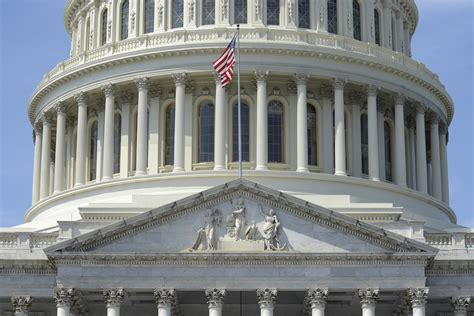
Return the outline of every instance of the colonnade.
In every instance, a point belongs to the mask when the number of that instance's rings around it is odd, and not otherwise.
[[[381,106],[378,96],[379,89],[374,86],[364,87],[359,87],[357,91],[347,91],[347,81],[337,77],[332,82],[332,87],[322,84],[319,102],[321,108],[322,140],[317,150],[322,150],[322,160],[318,164],[321,172],[344,176],[364,177],[362,170],[361,112],[366,112],[367,117],[368,179],[375,181],[385,180],[384,123],[384,112],[394,113],[392,159],[393,183],[401,187],[410,187],[448,203],[449,199],[446,138],[447,128],[445,123],[440,124],[440,117],[421,104],[416,105],[415,125],[412,124],[413,102],[408,105],[406,97],[399,93],[392,93],[393,106]],[[130,113],[131,97],[129,92],[119,92],[115,85],[108,83],[100,88],[104,99],[94,107],[86,92],[78,92],[72,100],[60,102],[49,111],[43,113],[35,124],[35,145],[32,199],[34,203],[49,196],[74,187],[79,187],[87,183],[88,123],[88,113],[98,111],[98,153],[96,182],[109,181],[114,177],[114,152],[120,150],[120,169],[119,174],[121,178],[130,176],[130,151],[135,150],[134,177],[159,173],[164,162],[160,160],[158,135],[160,128],[160,99],[155,86],[151,92],[148,77],[134,80],[138,96],[136,126],[130,127],[128,114],[122,116],[120,149],[114,147],[114,112],[119,102],[123,113]],[[171,75],[175,85],[174,103],[175,107],[173,157],[172,172],[190,171],[184,162],[189,160],[185,132],[187,128],[185,118],[190,95],[186,88],[190,78],[184,72]],[[271,169],[268,159],[268,108],[269,94],[267,90],[270,75],[268,71],[256,71],[255,76],[256,83],[255,170],[264,171]],[[307,74],[296,74],[293,78],[295,85],[296,102],[288,107],[296,107],[296,155],[294,171],[305,173],[311,171],[308,160],[308,83],[311,77]],[[221,171],[229,168],[227,156],[227,92],[216,77],[214,117],[214,170]],[[428,121],[431,153],[431,186],[429,191],[425,121]],[[76,124],[71,117],[67,117],[68,109],[76,103]],[[55,156],[51,159],[52,129],[55,122]],[[130,134],[134,135],[135,149],[129,148]],[[349,132],[346,117],[347,113],[351,113],[351,126]],[[74,126],[76,131],[75,144],[73,134]]]
[[[78,295],[77,290],[60,288],[55,291],[55,300],[58,316],[68,316],[86,311],[85,303]],[[329,289],[315,288],[307,290],[302,306],[303,314],[314,316],[324,316],[329,294]],[[170,316],[179,314],[179,304],[176,290],[160,288],[153,291],[158,316]],[[407,301],[411,307],[413,316],[425,316],[429,288],[408,288],[403,299]],[[278,308],[277,301],[278,293],[277,289],[262,288],[256,290],[256,296],[261,316],[273,316],[274,310]],[[107,316],[120,316],[121,305],[127,293],[122,287],[113,289],[104,289],[103,294]],[[375,316],[379,292],[378,288],[367,288],[356,291],[360,302],[362,316]],[[221,316],[226,295],[226,289],[205,289],[205,294],[209,312],[209,316]],[[26,316],[32,305],[33,299],[29,296],[15,296],[10,299],[16,315]],[[470,305],[470,297],[451,297],[451,305],[455,316],[466,316]]]

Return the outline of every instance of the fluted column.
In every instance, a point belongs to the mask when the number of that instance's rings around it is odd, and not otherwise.
[[[119,316],[120,314],[120,306],[123,300],[125,293],[125,291],[121,288],[117,289],[104,289],[103,291],[103,295],[106,303],[107,311],[107,316]]]
[[[16,297],[11,297],[11,303],[14,309],[14,315],[17,316],[27,316],[28,314],[28,309],[31,307],[32,303],[32,298],[29,296],[14,296]]]
[[[171,316],[171,310],[176,301],[176,295],[175,290],[171,289],[155,289],[154,291],[154,295],[155,299],[158,309],[158,316]]]
[[[176,86],[175,91],[175,124],[174,147],[174,165],[173,172],[182,172],[185,170],[184,168],[185,136],[184,138],[185,120],[185,88],[187,76],[186,73],[181,73],[177,74],[174,74],[173,77]]]
[[[378,132],[377,115],[377,88],[373,86],[369,86],[367,90],[367,101],[368,123],[368,159],[369,179],[376,181],[380,181],[379,164]]]
[[[358,292],[362,309],[362,316],[375,316],[375,311],[376,303],[378,298],[379,290],[377,289],[366,289],[364,290],[359,290]]]
[[[221,85],[220,75],[215,74],[216,94],[215,118],[214,129],[215,129],[214,136],[214,170],[225,170],[225,145],[226,135],[225,131],[227,130],[226,125],[226,111],[225,88]]]
[[[416,156],[417,190],[426,193],[428,192],[427,175],[427,165],[426,152],[425,119],[425,109],[422,105],[418,105],[416,111],[417,111],[416,116]]]
[[[322,86],[320,91],[322,99],[322,114],[323,118],[322,122],[323,132],[323,142],[322,146],[323,156],[323,172],[328,174],[333,173],[334,165],[334,158],[333,141],[334,137],[333,118],[332,103],[334,94],[332,88],[329,86],[326,85]]]
[[[74,126],[77,124],[73,118],[68,118],[66,124],[67,133],[66,158],[66,180],[67,178],[66,185],[67,189],[74,187],[74,161],[75,163],[73,150],[74,146],[73,141],[74,143]]]
[[[267,92],[267,85],[268,71],[256,71],[255,74],[255,78],[257,82],[257,143],[256,170],[268,170],[268,115]]]
[[[33,179],[32,192],[32,205],[39,201],[40,197],[40,186],[41,164],[42,138],[42,126],[38,121],[34,125],[35,144],[34,153]]]
[[[445,203],[449,204],[449,182],[448,169],[447,146],[447,128],[446,124],[442,124],[440,128],[440,135],[439,139],[440,147],[441,172],[442,192],[442,199]]]
[[[406,162],[405,139],[405,129],[404,104],[405,96],[398,94],[395,98],[395,162],[395,184],[402,186],[407,186],[406,173]]]
[[[454,316],[467,316],[467,313],[469,309],[470,303],[470,297],[452,297],[451,300],[451,304],[453,308],[454,314]]]
[[[308,132],[307,101],[307,82],[309,78],[309,74],[296,74],[295,79],[297,87],[297,154],[297,172],[308,172]]]
[[[141,78],[136,80],[135,80],[138,90],[138,103],[137,126],[137,135],[136,158],[136,171],[135,175],[138,176],[146,174],[147,162],[147,128],[148,122],[147,118],[148,98],[148,78]]]
[[[96,157],[96,173],[95,182],[97,183],[101,181],[103,176],[104,148],[104,135],[105,113],[105,99],[101,97],[97,100],[94,111],[90,114],[97,117],[97,134]]]
[[[275,289],[270,289],[267,288],[263,289],[257,289],[257,299],[260,309],[260,316],[273,316],[274,305],[276,300],[277,294],[277,290]]]
[[[408,296],[411,302],[412,309],[413,313],[413,316],[425,316],[425,308],[428,294],[429,290],[428,288],[413,288],[408,290]]]
[[[109,180],[113,178],[114,149],[114,120],[115,98],[114,94],[115,92],[115,88],[113,84],[107,84],[101,87],[101,88],[105,96],[105,106],[104,129],[103,156],[103,160],[102,179],[105,181]]]
[[[352,141],[352,150],[353,172],[354,177],[362,177],[362,161],[361,157],[362,155],[361,140],[362,142],[361,133],[361,112],[362,96],[358,93],[353,92],[350,96],[350,101],[352,105]]]
[[[441,169],[440,153],[439,132],[439,123],[440,119],[438,115],[433,113],[430,118],[431,120],[430,132],[431,144],[431,152],[432,174],[432,180],[433,196],[438,199],[442,201],[442,192]]]
[[[75,293],[73,289],[68,289],[60,288],[62,289],[56,289],[54,298],[56,303],[57,309],[57,316],[68,316],[72,315],[70,310],[74,299]]]
[[[59,103],[54,107],[57,113],[56,134],[55,160],[54,181],[54,193],[57,193],[65,189],[65,184],[66,146],[66,112],[67,106],[63,103]]]
[[[158,85],[154,85],[150,87],[149,94],[150,101],[149,124],[149,133],[148,156],[148,174],[158,174],[159,170],[160,142],[159,140],[160,136],[160,131],[161,121],[160,117],[161,113],[160,108],[161,89]]]
[[[209,311],[209,316],[222,316],[222,307],[224,300],[226,292],[224,289],[219,289],[213,288],[215,289],[206,290],[205,293],[207,300]]]
[[[77,132],[76,159],[76,167],[75,182],[75,186],[80,186],[85,184],[86,174],[87,145],[87,100],[86,95],[83,91],[74,96],[78,104]]]
[[[51,125],[52,121],[50,116],[46,113],[43,113],[41,119],[43,126],[42,142],[41,157],[41,162],[40,185],[40,199],[46,198],[49,194],[50,181],[50,177],[51,145]]]
[[[127,91],[123,91],[120,96],[121,108],[121,125],[120,158],[120,178],[127,178],[129,174],[129,153],[130,125],[130,104],[132,99],[132,95]]]
[[[407,117],[408,137],[408,155],[407,165],[409,172],[409,180],[410,188],[416,190],[417,185],[416,184],[416,160],[415,127],[415,121],[413,117]]]
[[[335,139],[335,165],[335,175],[347,176],[346,163],[345,137],[344,100],[344,91],[345,81],[342,79],[336,79],[334,83],[334,109]]]
[[[312,289],[308,290],[307,295],[307,299],[309,303],[311,306],[311,315],[314,316],[324,316],[325,314],[325,308],[327,299],[328,291],[327,289],[321,289],[317,288],[319,289]]]

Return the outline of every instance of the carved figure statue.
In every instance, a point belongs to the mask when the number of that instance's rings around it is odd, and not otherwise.
[[[258,230],[256,225],[254,221],[252,221],[252,224],[248,226],[245,232],[245,236],[246,240],[257,240],[257,238]]]
[[[285,249],[286,245],[282,246],[278,238],[280,225],[281,225],[277,217],[276,212],[271,208],[268,214],[264,212],[261,205],[259,205],[260,212],[264,218],[265,223],[263,229],[264,246],[264,250],[280,251]]]
[[[195,250],[217,250],[217,244],[215,236],[215,232],[216,228],[220,225],[221,221],[221,215],[220,210],[216,209],[214,210],[209,210],[205,217],[205,223],[204,227],[199,229],[197,233],[196,241],[191,248],[189,248],[190,251]]]
[[[163,19],[163,10],[164,8],[162,3],[160,3],[157,10],[158,10],[158,24],[161,28],[162,25]]]
[[[233,213],[232,211],[232,216],[234,220],[234,231],[235,237],[234,235],[235,240],[240,240],[242,235],[242,231],[244,228],[246,224],[246,209],[243,198],[241,196],[238,201],[237,205],[234,208]]]

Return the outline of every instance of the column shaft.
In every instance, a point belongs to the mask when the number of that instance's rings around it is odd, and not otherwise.
[[[267,93],[267,79],[268,73],[260,72],[256,72],[257,86],[257,126],[256,145],[257,149],[256,156],[256,170],[268,170],[268,165],[267,167],[268,159],[268,116]]]
[[[71,314],[70,315],[70,310],[69,306],[57,306],[57,316],[70,316]]]
[[[226,112],[225,93],[225,89],[220,82],[220,78],[216,77],[216,104],[215,108],[214,141],[214,170],[225,170],[225,159],[226,121]]]
[[[43,120],[42,148],[41,153],[41,160],[40,191],[40,199],[46,198],[49,194],[50,186],[50,166],[51,152],[50,154],[51,146],[51,127],[49,119],[44,117]]]
[[[331,91],[330,88],[325,86],[321,89],[322,99],[322,106],[323,118],[322,122],[323,128],[323,167],[323,173],[333,173],[334,165],[334,154],[333,145],[334,133],[334,129],[332,125],[333,120],[332,101]]]
[[[413,316],[425,316],[425,306],[423,305],[421,306],[413,306]]]
[[[369,179],[376,181],[380,181],[379,168],[378,126],[377,121],[377,90],[373,87],[369,87],[368,94],[367,106],[368,116],[368,149]]]
[[[33,175],[32,198],[32,205],[39,201],[40,195],[40,185],[41,163],[42,139],[42,132],[41,128],[37,122],[35,125],[35,139],[34,158]]]
[[[344,83],[341,79],[336,79],[334,87],[334,92],[335,108],[334,112],[335,136],[335,175],[340,175],[344,176],[347,175],[346,166],[345,134],[344,103]]]
[[[439,131],[439,117],[433,117],[431,121],[430,133],[431,139],[431,150],[432,174],[432,180],[433,196],[438,199],[442,201],[442,192],[441,171],[440,154]]]
[[[400,95],[395,99],[395,162],[395,184],[402,186],[407,186],[406,173],[406,162],[405,139],[405,134],[404,111],[404,97]]]
[[[65,182],[66,148],[65,144],[66,136],[66,117],[65,108],[63,104],[59,104],[56,108],[57,112],[56,141],[55,156],[54,189],[54,194],[64,190],[65,186],[64,187]]]
[[[108,84],[101,89],[104,93],[106,98],[105,101],[104,133],[103,152],[103,180],[107,181],[113,178],[114,152],[114,112],[115,108],[114,85]]]
[[[148,157],[148,164],[149,174],[158,174],[159,158],[159,140],[160,118],[160,100],[159,95],[161,91],[158,88],[154,87],[150,90],[150,105],[149,132]]]
[[[66,184],[66,188],[68,189],[72,187],[73,187],[74,183],[74,155],[73,151],[74,133],[74,122],[75,121],[71,120],[67,123],[67,134],[66,157],[66,168],[67,172],[66,177],[67,179]]]
[[[426,193],[428,192],[427,175],[427,167],[426,150],[425,127],[425,116],[423,108],[419,107],[417,110],[416,119],[416,160],[417,186],[417,190]]]
[[[184,138],[185,120],[185,90],[186,74],[174,74],[174,78],[176,86],[175,93],[176,93],[175,100],[175,121],[174,154],[174,165],[173,172],[182,172],[185,170],[184,168],[185,136]]]
[[[375,305],[366,305],[362,307],[362,316],[375,316]]]
[[[120,306],[108,304],[107,307],[107,316],[120,316]]]
[[[138,103],[137,126],[137,135],[136,158],[136,174],[137,176],[146,174],[147,160],[147,130],[148,122],[147,118],[148,98],[148,78],[137,79],[136,82],[138,89]]]
[[[86,174],[87,145],[87,106],[85,96],[82,92],[81,94],[75,96],[78,103],[77,135],[76,156],[75,186],[80,186],[85,184]]]
[[[386,167],[385,163],[386,161],[385,152],[386,154],[385,147],[385,115],[382,109],[378,107],[377,112],[377,126],[378,134],[377,132],[378,140],[378,144],[379,152],[378,150],[379,156],[378,154],[379,168],[379,179],[382,181],[386,181]]]
[[[314,316],[324,316],[325,314],[325,306],[319,305],[313,305],[311,309],[312,313],[311,315]]]
[[[448,172],[447,149],[447,128],[443,128],[441,131],[440,136],[440,148],[441,170],[442,192],[442,199],[445,203],[449,204],[449,181]]]
[[[297,172],[308,172],[308,129],[307,125],[308,121],[307,112],[307,82],[308,76],[304,74],[296,74],[297,94]]]
[[[171,316],[171,307],[172,306],[162,304],[158,305],[158,316]]]
[[[122,95],[121,114],[121,125],[120,158],[120,178],[127,178],[129,174],[129,156],[130,152],[129,148],[130,130],[130,101],[131,95],[127,94]]]
[[[352,103],[352,143],[353,167],[353,175],[356,177],[362,177],[362,170],[361,151],[362,153],[361,144],[361,120],[360,107],[359,103]]]
[[[96,153],[97,151],[96,164],[96,175],[95,182],[97,183],[101,181],[103,176],[104,156],[104,125],[105,121],[104,104],[102,103],[97,106],[97,146]]]

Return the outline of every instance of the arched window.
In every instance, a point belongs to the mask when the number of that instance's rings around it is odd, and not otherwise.
[[[247,0],[235,0],[234,3],[234,23],[237,24],[243,24],[247,23]]]
[[[199,146],[198,144],[199,152],[199,162],[210,162],[214,160],[214,104],[206,102],[201,105],[199,109]]]
[[[267,0],[267,25],[279,25],[280,5],[279,0]]]
[[[95,180],[96,178],[97,153],[98,128],[98,126],[97,121],[94,121],[90,127],[89,138],[89,156],[88,154],[89,160],[89,181]]]
[[[375,36],[375,44],[380,45],[380,15],[378,10],[376,8],[374,11],[374,18]]]
[[[384,140],[385,162],[385,168],[386,180],[389,181],[393,181],[392,172],[392,149],[391,128],[389,124],[385,121],[384,124]]]
[[[155,9],[155,0],[145,0],[145,21],[144,25],[145,29],[144,28],[144,33],[150,33],[154,31],[154,23],[155,13],[154,15]]]
[[[202,0],[202,23],[203,25],[207,25],[214,24],[215,22],[215,0]]]
[[[268,162],[283,162],[283,104],[278,101],[273,101],[269,103],[268,110]]]
[[[184,15],[184,1],[182,0],[172,0],[172,28],[178,28],[183,27]]]
[[[249,156],[249,107],[246,103],[241,103],[241,114],[242,148],[242,161],[250,161]],[[238,104],[234,104],[233,108],[232,117],[232,161],[239,161],[238,135]]]
[[[362,173],[366,175],[368,175],[368,119],[367,114],[362,114],[361,117],[361,153],[362,169]]]
[[[113,170],[114,174],[120,172],[120,161],[121,139],[121,115],[117,112],[114,116],[114,142],[113,147],[114,145],[113,166]]]
[[[101,22],[101,45],[105,45],[107,42],[107,37],[108,11],[107,9],[104,9],[102,13]]]
[[[121,26],[120,39],[123,40],[128,38],[128,32],[129,12],[129,0],[125,0],[122,2],[121,9]]]
[[[310,9],[309,0],[298,0],[298,26],[301,28],[310,28]]]
[[[358,40],[362,40],[361,23],[361,11],[360,4],[358,0],[353,0],[352,7],[353,5],[353,35],[354,39]]]
[[[328,27],[328,32],[330,33],[337,34],[337,0],[327,0],[327,7]]]
[[[314,166],[318,165],[317,156],[317,114],[316,110],[314,106],[308,103],[307,108],[307,132],[308,154],[308,164]]]
[[[165,165],[174,165],[174,145],[175,123],[175,106],[174,104],[167,107],[165,118]]]

